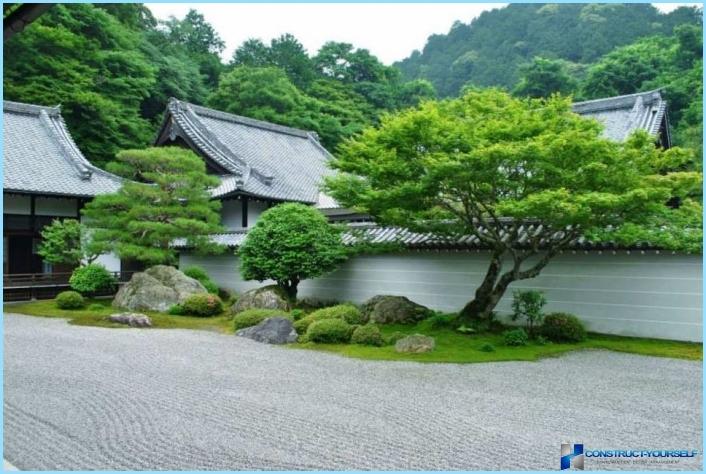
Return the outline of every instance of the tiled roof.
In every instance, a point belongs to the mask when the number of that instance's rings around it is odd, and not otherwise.
[[[92,165],[83,155],[72,139],[61,116],[59,107],[47,107],[3,101],[4,142],[3,149],[4,170],[3,191],[8,192],[61,195],[88,197],[117,191],[121,185],[121,179]]]
[[[440,237],[430,233],[417,233],[398,227],[384,227],[369,222],[367,223],[348,223],[348,230],[342,236],[344,244],[351,245],[361,241],[370,244],[397,244],[407,249],[427,250],[444,249],[473,250],[483,250],[489,248],[475,236],[471,235],[457,238]],[[613,242],[592,242],[582,236],[573,240],[568,246],[568,250],[640,250],[659,249],[647,243],[638,244],[628,247]],[[217,234],[211,236],[212,241],[231,248],[240,247],[247,235],[247,230],[227,233]],[[541,225],[537,223],[531,223],[520,228],[519,239],[520,245],[541,230]],[[186,242],[183,238],[174,242],[175,248],[187,248]],[[561,231],[555,234],[557,239],[562,238]],[[544,245],[541,241],[540,247]]]
[[[209,159],[218,168],[222,170],[221,183],[213,192],[214,197],[221,197],[238,191],[259,197],[277,200],[296,201],[317,205],[320,197],[319,186],[324,176],[332,172],[326,165],[331,156],[318,141],[315,133],[277,125],[210,109],[174,99],[170,99],[163,125],[156,140],[156,144],[167,144],[179,137]]]
[[[606,138],[619,142],[625,141],[631,133],[639,129],[643,129],[655,137],[659,134],[660,128],[666,116],[667,104],[658,90],[575,103],[571,106],[575,112],[587,118],[595,118],[605,126],[603,133]]]

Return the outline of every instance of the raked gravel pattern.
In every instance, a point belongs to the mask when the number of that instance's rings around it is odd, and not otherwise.
[[[600,351],[585,351],[535,362],[512,362],[458,365],[360,361],[329,354],[269,346],[238,337],[200,331],[143,329],[111,329],[71,326],[62,320],[6,314],[4,320],[4,458],[22,470],[439,470],[558,470],[561,441],[583,442],[587,449],[699,449],[702,444],[702,363]],[[601,468],[700,470],[702,456],[674,464],[612,465]],[[586,469],[601,469],[593,459],[586,458]]]

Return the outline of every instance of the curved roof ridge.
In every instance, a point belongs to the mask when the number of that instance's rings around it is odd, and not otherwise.
[[[53,106],[43,106],[31,104],[16,102],[7,100],[3,100],[3,110],[11,112],[38,115],[43,111],[50,116],[60,116],[61,110],[61,105]]]
[[[79,177],[84,180],[89,180],[93,172],[91,165],[88,161],[82,154],[68,134],[65,124],[59,115],[51,118],[45,110],[41,110],[39,114],[40,122],[48,133],[54,138],[61,148],[63,152],[62,156],[76,171]]]
[[[663,100],[660,92],[664,90],[664,86],[653,90],[624,95],[601,98],[572,103],[572,109],[577,112],[599,111],[598,110],[632,107],[637,99],[641,98],[645,103],[650,104],[655,100]]]
[[[217,119],[241,124],[279,133],[287,134],[307,139],[313,138],[309,135],[314,132],[273,123],[221,111],[182,101],[178,101],[184,104],[190,106],[195,113]]]

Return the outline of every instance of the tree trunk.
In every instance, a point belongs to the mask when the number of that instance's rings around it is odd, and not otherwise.
[[[290,280],[286,280],[278,283],[279,286],[284,289],[289,299],[292,303],[296,302],[298,290],[298,285],[300,281],[297,279]]]

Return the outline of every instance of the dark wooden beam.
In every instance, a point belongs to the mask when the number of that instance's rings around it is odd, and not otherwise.
[[[51,3],[46,3],[40,4],[26,3],[21,5],[7,15],[3,21],[3,41],[7,41],[9,39],[16,33],[20,32],[55,4]]]
[[[242,227],[247,229],[248,225],[248,200],[244,195],[242,198]]]

